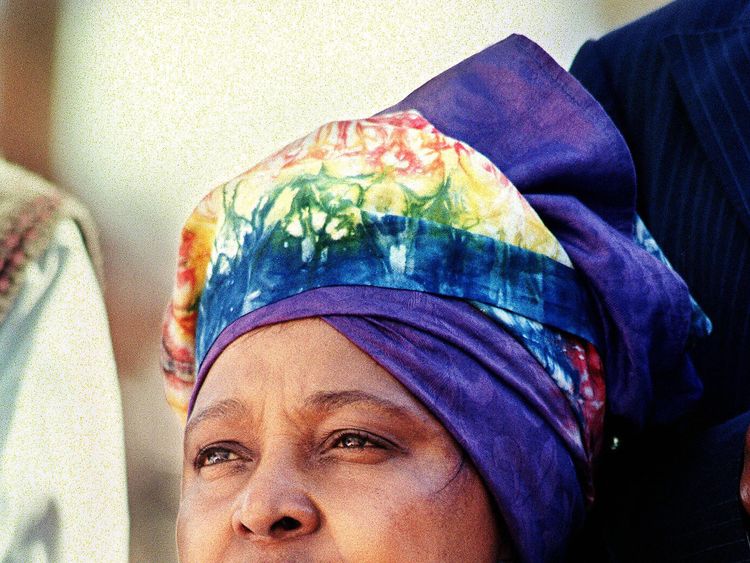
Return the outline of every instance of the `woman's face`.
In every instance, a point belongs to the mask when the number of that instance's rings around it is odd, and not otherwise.
[[[326,323],[316,318],[273,326],[241,337],[224,351],[212,367],[198,397],[185,432],[182,494],[177,526],[178,549],[182,562],[243,561],[312,561],[391,562],[454,561],[493,562],[506,554],[499,542],[490,500],[475,470],[440,423],[385,370]]]

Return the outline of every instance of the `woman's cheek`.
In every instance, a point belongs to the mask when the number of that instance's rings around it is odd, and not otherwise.
[[[180,563],[209,563],[222,560],[225,549],[232,543],[231,513],[234,497],[228,486],[221,487],[214,483],[212,487],[205,487],[195,481],[184,486],[178,513],[176,527],[176,537]]]
[[[351,476],[330,480],[319,498],[330,534],[338,549],[347,561],[374,563],[398,561],[409,561],[413,562],[435,560],[429,555],[444,552],[443,546],[451,541],[445,537],[445,520],[450,517],[451,506],[440,489],[451,476],[436,484],[432,479],[417,478],[411,471],[370,475],[367,479],[354,480]]]

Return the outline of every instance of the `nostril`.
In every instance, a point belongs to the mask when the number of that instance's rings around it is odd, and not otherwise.
[[[291,517],[283,517],[273,524],[270,531],[292,531],[297,529],[301,527],[301,523],[297,520]]]

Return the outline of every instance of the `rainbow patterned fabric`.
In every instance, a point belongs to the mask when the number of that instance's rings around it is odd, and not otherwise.
[[[576,442],[589,442],[601,434],[604,405],[604,384],[596,351],[592,315],[586,293],[563,248],[507,177],[488,159],[465,144],[442,134],[416,111],[405,111],[371,118],[330,123],[287,146],[238,177],[214,189],[199,204],[183,228],[175,286],[163,326],[162,359],[168,403],[185,419],[200,364],[217,336],[236,319],[267,305],[318,287],[362,285],[419,291],[466,300],[494,319],[522,343],[543,366],[571,403],[581,426],[569,429]]]

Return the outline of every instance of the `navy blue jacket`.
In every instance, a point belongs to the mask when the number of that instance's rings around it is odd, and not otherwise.
[[[713,322],[714,334],[697,344],[692,354],[706,391],[696,419],[702,425],[723,421],[750,409],[750,0],[680,0],[582,47],[570,70],[600,102],[624,135],[634,158],[638,184],[638,210],[678,272],[682,275]],[[612,455],[594,523],[604,529],[601,551],[589,557],[593,561],[666,561],[717,562],[748,561],[750,554],[738,492],[743,435],[750,420],[750,413],[702,433],[661,434]]]
[[[735,0],[680,0],[582,47],[570,70],[600,102],[621,130],[633,154],[638,181],[638,211],[713,323],[714,334],[696,345],[692,355],[706,390],[699,416],[705,423],[721,422],[750,408],[750,2]]]

